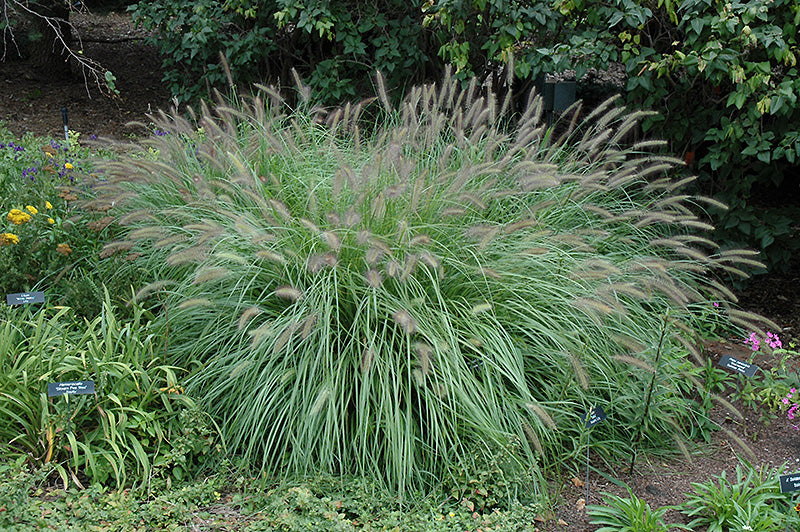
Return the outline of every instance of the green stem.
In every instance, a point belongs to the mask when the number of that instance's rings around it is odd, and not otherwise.
[[[653,374],[647,389],[645,397],[645,403],[644,408],[636,436],[633,441],[631,461],[629,469],[629,474],[633,474],[637,452],[637,447],[641,440],[643,433],[644,424],[649,412],[650,405],[659,367],[659,362],[662,351],[667,329],[668,313],[664,318],[654,362]]]

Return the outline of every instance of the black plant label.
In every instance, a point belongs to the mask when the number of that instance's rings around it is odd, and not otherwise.
[[[48,383],[48,397],[66,395],[78,395],[95,394],[95,385],[94,381],[88,380],[86,381],[72,381],[64,382]]]
[[[44,303],[45,299],[44,292],[29,292],[25,293],[7,294],[7,305],[19,305],[31,303]]]
[[[800,472],[799,472],[788,475],[783,475],[779,477],[780,483],[780,489],[781,493],[791,492],[800,490]]]
[[[593,408],[590,412],[585,415],[583,419],[586,428],[591,428],[597,424],[601,422],[607,418],[606,414],[600,406],[598,406]]]
[[[728,355],[723,355],[719,363],[720,366],[745,375],[748,377],[753,377],[756,372],[758,367],[735,358]]]

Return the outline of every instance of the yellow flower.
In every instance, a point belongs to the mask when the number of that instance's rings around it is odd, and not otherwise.
[[[19,243],[19,237],[12,233],[0,233],[0,246],[14,245]]]
[[[30,205],[29,205],[27,206],[26,207],[26,211],[27,210],[31,213],[29,214],[36,215],[38,212],[38,210],[34,207]]]
[[[48,223],[52,225],[53,224],[55,224],[55,220],[52,218],[47,218]]]
[[[16,225],[20,225],[27,222],[31,220],[31,215],[25,212],[18,209],[12,209],[7,216],[7,220],[15,224]]]
[[[48,201],[46,201],[45,203],[45,207],[48,211],[49,210],[53,208],[52,204]]]
[[[57,245],[56,251],[61,254],[65,256],[69,255],[73,251],[67,243],[62,243]]]
[[[67,162],[64,166],[66,170],[72,170],[74,167],[71,163]]]

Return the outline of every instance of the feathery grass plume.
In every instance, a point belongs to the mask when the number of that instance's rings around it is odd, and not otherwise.
[[[640,367],[659,367],[651,409],[637,447],[643,450],[674,449],[673,436],[704,414],[686,385],[692,367],[691,332],[703,327],[705,299],[721,300],[733,324],[751,323],[752,316],[735,312],[732,293],[713,278],[715,273],[751,264],[757,257],[743,252],[719,251],[693,207],[712,204],[686,195],[672,176],[681,161],[647,152],[660,144],[648,139],[626,144],[639,119],[610,99],[585,116],[577,105],[552,127],[546,123],[541,99],[533,97],[519,115],[502,115],[511,108],[474,80],[464,87],[450,75],[443,84],[413,88],[397,109],[391,109],[386,87],[378,82],[377,122],[365,129],[359,121],[360,103],[327,113],[286,110],[275,92],[267,89],[246,103],[201,108],[193,120],[156,116],[157,127],[175,134],[152,139],[101,169],[108,180],[97,187],[97,203],[114,204],[123,225],[121,238],[142,254],[132,266],[151,273],[159,281],[138,291],[140,297],[158,289],[163,309],[154,326],[169,332],[171,364],[196,368],[188,387],[216,417],[236,455],[263,472],[297,475],[319,472],[370,475],[399,491],[426,488],[460,473],[478,477],[480,467],[517,442],[507,473],[509,482],[534,469],[539,473],[579,458],[572,443],[581,437],[575,406],[614,401],[616,423],[604,426],[595,443],[609,460],[631,453],[630,431],[640,422],[642,371],[619,371],[618,361],[636,360]],[[663,334],[663,345],[654,346],[668,314],[679,335]],[[212,305],[180,309],[205,298]]]
[[[655,373],[655,368],[649,364],[645,361],[637,358],[626,355],[616,355],[612,357],[614,360],[637,367],[644,370],[649,373]]]
[[[207,298],[193,298],[185,300],[178,304],[178,309],[185,309],[200,306],[210,307],[214,306],[214,302]]]
[[[533,403],[528,403],[524,406],[539,418],[543,424],[545,424],[549,429],[554,430],[557,428],[555,422],[549,414],[539,404]]]
[[[223,278],[231,273],[229,269],[221,267],[205,266],[197,270],[194,280],[194,284],[200,284],[205,283]]]
[[[575,354],[570,352],[566,354],[574,373],[575,377],[578,381],[580,385],[583,389],[588,391],[590,386],[588,376],[584,367],[579,357]]]
[[[408,311],[400,309],[396,311],[391,315],[396,324],[400,326],[403,331],[408,335],[414,334],[417,330],[417,321],[412,317]]]
[[[291,286],[281,286],[276,288],[274,292],[277,297],[282,299],[286,299],[292,301],[296,301],[302,299],[304,295],[303,291]]]
[[[175,284],[175,281],[168,279],[164,279],[152,282],[139,289],[135,294],[134,299],[137,301],[141,301],[153,294],[168,286]]]
[[[253,306],[244,310],[241,314],[238,321],[237,330],[243,330],[251,320],[263,312],[258,306]]]

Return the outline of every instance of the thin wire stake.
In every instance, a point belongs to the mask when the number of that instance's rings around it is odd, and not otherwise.
[[[586,456],[586,478],[585,482],[586,490],[586,495],[585,502],[588,506],[589,500],[589,447],[591,428],[587,432]]]
[[[69,399],[69,395],[71,394],[65,394],[65,398],[67,403],[68,410],[67,427],[67,432],[71,434],[71,414],[72,410],[71,405]]]
[[[65,139],[68,147],[69,144],[69,132],[68,121],[67,108],[62,108],[61,111],[63,122],[63,124]]]

